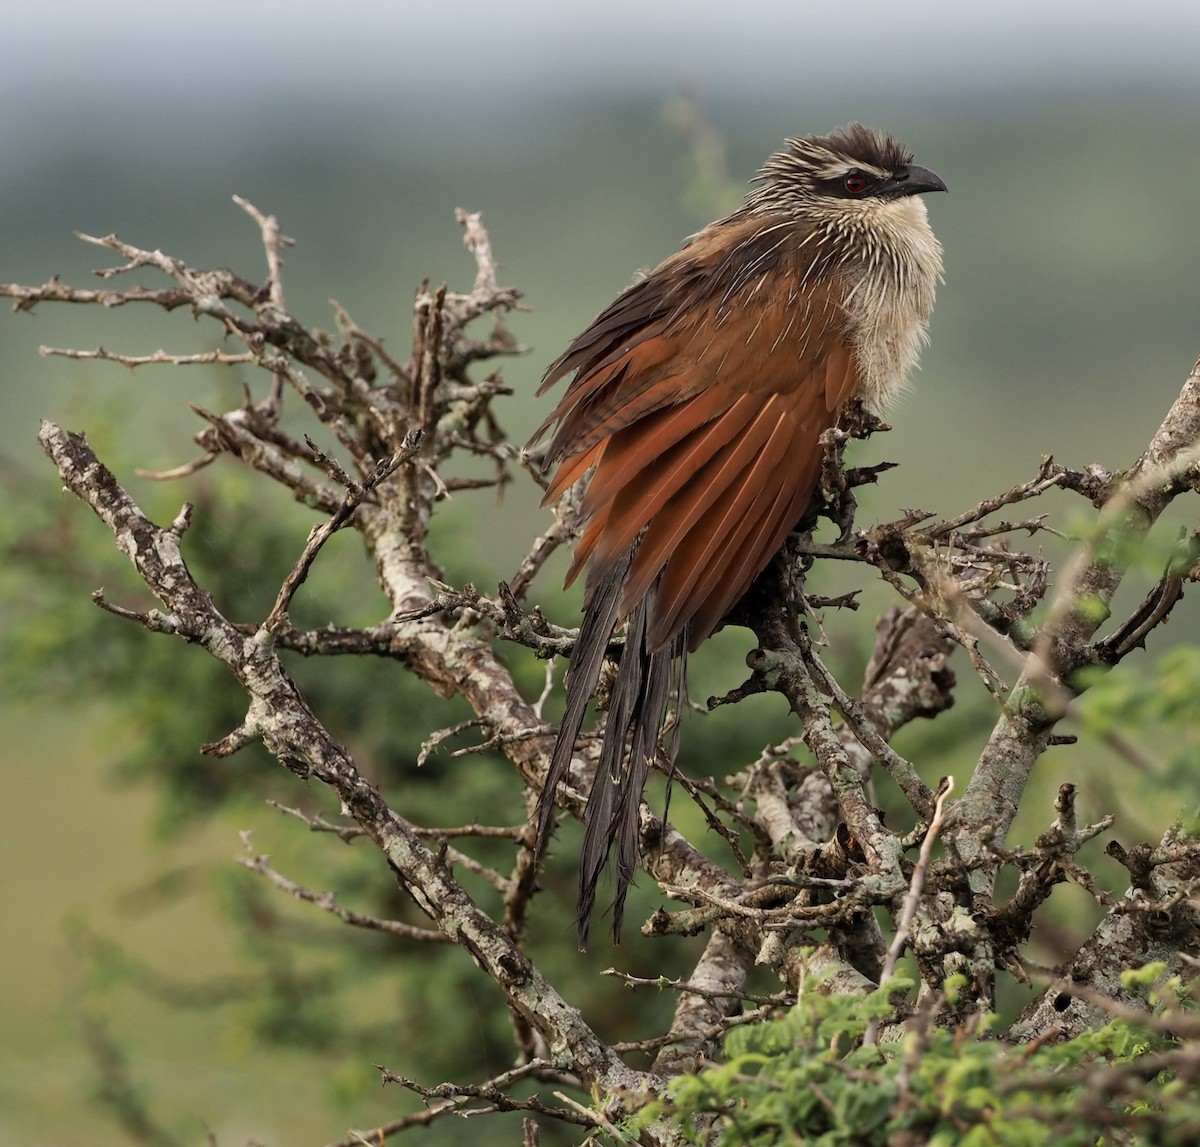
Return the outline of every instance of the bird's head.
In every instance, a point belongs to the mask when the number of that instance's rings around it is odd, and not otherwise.
[[[854,123],[830,133],[788,140],[786,146],[767,160],[756,177],[756,187],[748,194],[745,209],[751,211],[794,213],[804,218],[821,219],[830,216],[857,217],[874,208],[921,193],[947,190],[945,183],[934,172],[913,163],[913,153],[886,133]]]

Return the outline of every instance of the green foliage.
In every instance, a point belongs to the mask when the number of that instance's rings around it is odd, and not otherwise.
[[[1014,1047],[986,1037],[990,1017],[974,1018],[952,1031],[932,1025],[918,1010],[900,1041],[867,1047],[859,1042],[873,1017],[884,1018],[894,1010],[896,993],[912,985],[898,979],[865,996],[826,994],[815,980],[809,980],[797,1005],[779,1020],[732,1030],[725,1042],[725,1063],[674,1081],[669,1098],[638,1115],[637,1126],[668,1120],[689,1143],[741,1147],[803,1142],[821,1147],[914,1144],[1029,1147],[1187,1141],[1188,1130],[1200,1125],[1200,1096],[1176,1083],[1173,1072],[1160,1066],[1175,1044],[1152,1030],[1119,1018],[1066,1042]],[[1161,965],[1131,972],[1126,986],[1150,988],[1162,973]],[[1158,985],[1157,996],[1175,998],[1177,985]]]
[[[1154,662],[1134,668],[1125,666],[1113,671],[1093,670],[1082,676],[1089,689],[1081,701],[1081,712],[1089,732],[1101,737],[1135,728],[1154,732],[1159,742],[1156,746],[1166,768],[1156,782],[1170,790],[1177,805],[1200,805],[1200,727],[1196,719],[1197,699],[1200,695],[1200,646],[1180,645],[1166,651]]]
[[[1113,522],[1107,515],[1093,516],[1076,512],[1070,516],[1065,531],[1073,539],[1090,543],[1095,559],[1101,563],[1157,577],[1165,568],[1184,576],[1200,555],[1200,542],[1189,536],[1178,539],[1157,533],[1144,534],[1139,531],[1136,518],[1128,517]],[[1086,602],[1080,605],[1086,610]]]

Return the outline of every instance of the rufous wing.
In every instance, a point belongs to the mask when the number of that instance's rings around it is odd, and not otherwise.
[[[556,426],[547,457],[560,463],[546,497],[551,499],[592,468],[592,476],[581,507],[585,524],[570,578],[590,560],[599,580],[637,544],[622,587],[619,611],[623,617],[657,585],[646,629],[647,650],[661,648],[687,629],[687,646],[694,648],[712,632],[781,545],[810,500],[822,460],[819,440],[856,384],[856,368],[833,276],[813,274],[819,246],[797,230],[751,218],[714,225],[612,304],[548,371],[547,384],[575,371],[567,392],[539,433]]]

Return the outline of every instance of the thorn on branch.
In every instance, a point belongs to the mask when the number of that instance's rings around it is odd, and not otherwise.
[[[328,476],[350,493],[361,496],[362,488],[346,471],[337,460],[320,450],[311,437],[305,433],[304,441],[310,452],[310,460]]]
[[[860,605],[858,598],[862,590],[852,590],[840,595],[830,597],[826,596],[808,594],[804,594],[804,601],[809,609],[819,609],[830,608],[857,611]]]
[[[474,289],[478,294],[493,293],[498,290],[497,277],[498,267],[493,255],[489,236],[483,224],[481,212],[470,212],[458,207],[455,212],[456,221],[464,228],[463,243],[474,256],[477,266],[477,273]]]
[[[725,990],[665,976],[647,978],[634,975],[610,967],[601,971],[600,975],[620,979],[630,990],[644,987],[659,990],[669,989],[686,994],[693,994],[707,1000],[732,999],[775,1008],[788,1006],[794,1003],[794,998],[790,992],[785,991],[767,996],[741,991]]]
[[[1037,838],[1035,844],[1036,848],[1054,850],[1056,855],[1073,856],[1083,845],[1109,829],[1115,821],[1115,816],[1110,813],[1094,824],[1078,827],[1076,815],[1077,787],[1069,782],[1060,786],[1054,802],[1056,817],[1048,830]]]
[[[749,697],[765,692],[767,687],[761,676],[756,672],[750,678],[737,687],[720,696],[710,696],[706,702],[707,709],[711,711],[719,707],[738,703]],[[754,654],[748,655],[748,661]]]
[[[153,290],[137,286],[120,291],[107,289],[80,289],[67,286],[56,276],[52,276],[46,283],[36,287],[19,284],[0,284],[0,296],[13,298],[13,312],[33,311],[37,304],[44,302],[61,302],[115,308],[130,303],[143,302],[153,304],[168,312],[189,304],[192,300],[188,291],[177,288]]]
[[[1064,783],[1060,787],[1054,803],[1055,810],[1058,815],[1053,827],[1064,836],[1073,837],[1076,829],[1075,812],[1076,785],[1069,783]]]
[[[434,731],[421,745],[415,763],[417,768],[423,767],[427,762],[429,758],[442,744],[456,736],[472,728],[482,727],[485,723],[483,719],[478,717],[469,719],[451,726]]]

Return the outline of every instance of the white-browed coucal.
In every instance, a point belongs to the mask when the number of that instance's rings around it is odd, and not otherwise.
[[[693,236],[683,248],[621,293],[548,369],[541,390],[573,375],[564,396],[534,438],[553,430],[545,462],[558,466],[545,497],[548,503],[590,473],[581,506],[581,532],[567,584],[588,564],[583,623],[568,668],[566,709],[538,812],[537,852],[542,853],[552,829],[555,791],[564,778],[613,633],[623,623],[626,637],[611,691],[599,762],[586,807],[578,902],[579,941],[585,944],[599,876],[615,845],[617,872],[612,931],[619,933],[625,895],[639,859],[639,802],[672,699],[682,702],[684,660],[709,636],[772,558],[805,512],[818,477],[823,452],[819,439],[851,396],[878,414],[903,387],[923,343],[943,262],[919,193],[946,190],[938,175],[913,163],[912,153],[882,132],[855,123],[826,135],[794,139],[765,163],[742,207]]]

